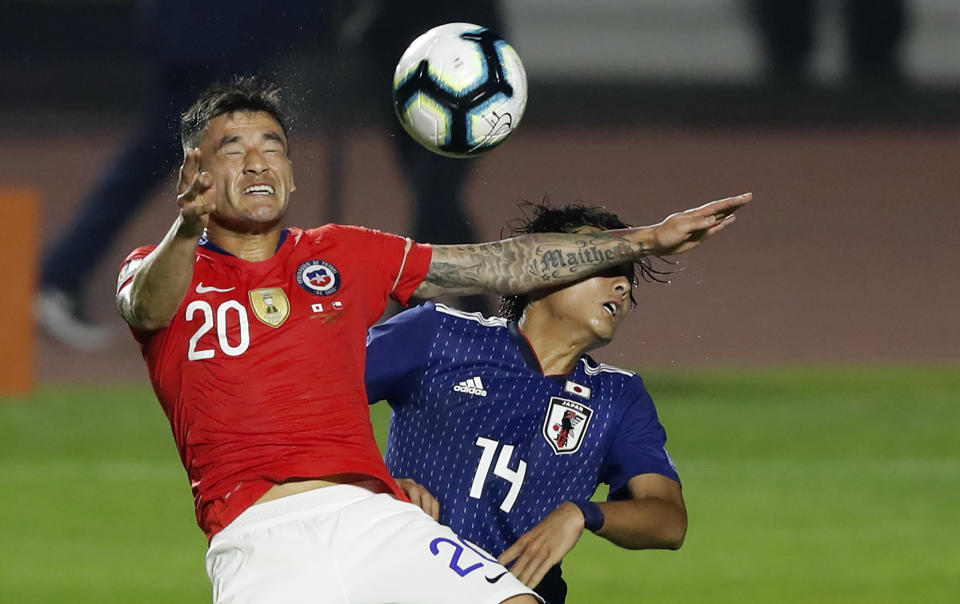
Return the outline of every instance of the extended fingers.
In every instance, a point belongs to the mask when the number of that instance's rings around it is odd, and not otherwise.
[[[702,207],[687,217],[691,220],[687,226],[689,232],[703,235],[697,231],[706,231],[708,235],[718,231],[727,226],[735,220],[735,211],[750,201],[752,194],[748,193],[743,195],[713,202]]]
[[[707,216],[712,215],[722,219],[731,214],[752,200],[752,193],[747,193],[714,201],[708,203],[695,209],[691,213],[702,216]]]
[[[212,177],[208,172],[199,172],[194,177],[190,183],[189,188],[181,196],[185,202],[191,202],[202,196],[205,192],[211,188],[213,184]]]
[[[497,561],[506,566],[515,558],[513,565],[510,570],[521,582],[532,588],[537,586],[551,567],[560,560],[553,560],[542,544],[538,547],[535,543],[529,543],[522,550],[508,556],[506,551]]]
[[[433,495],[425,491],[420,497],[420,502],[419,504],[422,509],[436,521],[440,521],[440,506],[438,500]]]
[[[704,226],[691,232],[688,240],[698,242],[711,236],[725,228],[734,222],[737,217],[733,214],[728,214],[722,218],[714,217]]]
[[[177,201],[183,216],[195,216],[197,217],[212,214],[216,209],[216,202],[212,195],[208,195],[209,191],[213,188],[213,183],[212,176],[206,172],[200,172],[194,179],[188,190],[179,196]]]
[[[686,252],[698,246],[701,242],[717,233],[733,223],[736,219],[735,215],[731,214],[721,220],[713,222],[712,226],[707,227],[695,230],[689,233],[685,241],[674,249],[670,254],[678,254]]]
[[[178,188],[178,204],[184,212],[200,214],[212,213],[215,209],[215,204],[203,199],[204,194],[212,188],[214,184],[212,176],[207,172],[203,171],[200,166],[201,152],[198,147],[187,151],[184,158],[184,162],[180,169]]]
[[[528,576],[527,580],[521,579],[524,584],[532,588],[537,587],[541,582],[547,573],[556,563],[548,559],[544,559],[534,568],[528,569]]]
[[[200,171],[200,149],[194,148],[187,151],[185,155],[183,163],[180,168],[178,183],[178,195],[185,195],[195,182],[197,176]]]
[[[528,585],[527,581],[530,577],[532,568],[536,566],[529,552],[523,552],[523,554],[519,556],[510,569],[511,573],[515,576],[522,582]]]
[[[439,522],[440,514],[440,505],[438,500],[423,486],[411,479],[402,478],[404,479],[397,479],[397,483],[403,490],[413,504],[418,506],[435,520]]]
[[[521,541],[517,541],[498,556],[497,561],[504,566],[508,566],[517,559],[524,549]]]
[[[709,236],[725,228],[734,222],[737,218],[735,214],[729,214],[715,224],[707,230],[706,235]]]

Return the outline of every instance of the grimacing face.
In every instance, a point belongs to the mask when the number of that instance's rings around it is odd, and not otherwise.
[[[200,142],[201,156],[201,168],[212,175],[214,184],[212,191],[217,207],[211,218],[213,222],[233,231],[243,233],[258,233],[270,231],[286,214],[290,195],[295,189],[291,163],[287,153],[287,140],[279,123],[268,113],[260,111],[239,111],[220,115],[210,120]]]
[[[626,263],[564,286],[559,287],[532,303],[539,307],[536,312],[547,312],[558,329],[566,330],[573,334],[577,334],[589,341],[587,349],[603,346],[612,340],[618,327],[631,308],[631,295],[634,276],[632,263]],[[602,230],[594,227],[582,227],[574,231],[580,233],[598,232]]]

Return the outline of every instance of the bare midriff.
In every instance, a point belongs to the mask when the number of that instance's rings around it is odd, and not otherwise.
[[[256,501],[254,505],[288,496],[326,487],[347,484],[356,484],[377,492],[388,492],[387,486],[372,476],[361,474],[340,474],[317,479],[294,480],[274,485]]]

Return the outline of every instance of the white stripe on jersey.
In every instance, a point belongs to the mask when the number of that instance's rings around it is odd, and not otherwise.
[[[581,358],[580,360],[584,365],[584,369],[586,374],[593,376],[603,373],[619,373],[631,377],[636,375],[635,372],[626,370],[602,363],[598,363],[596,367],[591,367],[586,358]]]
[[[403,274],[407,257],[412,246],[412,241],[410,238],[406,238],[404,252],[400,268],[399,267],[398,275],[390,291],[391,295],[394,292]]]
[[[437,311],[461,318],[478,322],[485,326],[492,327],[506,327],[508,320],[498,317],[484,317],[480,312],[465,312],[447,306],[441,303],[435,303],[435,307]]]

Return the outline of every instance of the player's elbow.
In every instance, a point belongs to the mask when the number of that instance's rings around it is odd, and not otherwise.
[[[617,544],[626,549],[639,550],[652,549],[673,550],[677,550],[681,548],[684,542],[686,533],[685,526],[676,525],[668,523],[661,523],[653,532],[649,532],[643,535]]]
[[[686,527],[685,524],[681,527],[676,527],[665,535],[663,549],[674,550],[679,550],[682,546],[684,542],[686,533]]]
[[[681,512],[661,519],[652,547],[657,549],[674,550],[679,550],[682,546],[685,539],[687,527],[686,514]]]
[[[125,320],[133,327],[142,331],[155,331],[167,327],[173,318],[166,312],[161,312],[153,305],[148,302],[146,296],[137,296],[131,298],[129,305],[125,310],[121,305],[121,313]]]
[[[680,510],[680,512],[672,522],[666,523],[666,530],[663,536],[664,540],[663,549],[678,550],[682,547],[685,539],[687,528],[687,519],[685,510]]]
[[[147,332],[160,330],[168,326],[170,322],[152,318],[140,319],[134,325],[132,322],[132,326],[141,331]]]
[[[666,550],[677,550],[681,548],[684,542],[686,533],[686,523],[685,518],[680,519],[660,518],[654,524],[645,523],[643,527],[638,526],[633,530],[618,534],[604,534],[604,536],[619,546],[631,550],[661,549]]]

